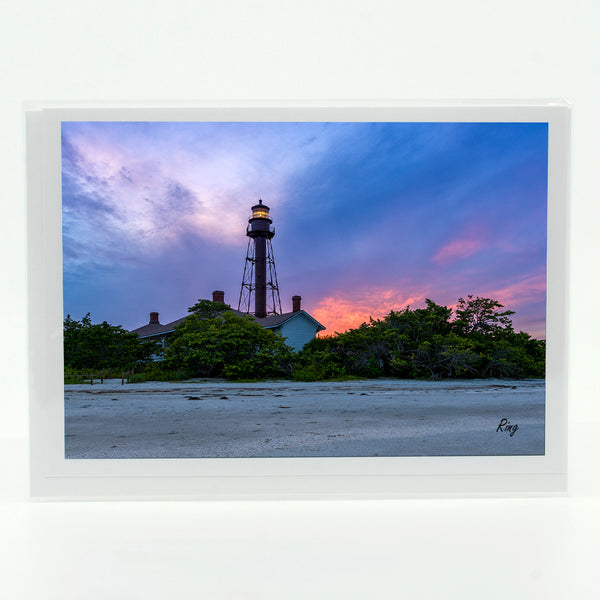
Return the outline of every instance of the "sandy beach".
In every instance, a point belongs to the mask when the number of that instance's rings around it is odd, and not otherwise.
[[[146,458],[267,457],[533,455],[544,453],[544,382],[540,380],[517,381],[489,380],[435,382],[395,380],[299,383],[286,381],[255,383],[201,382],[121,384],[120,380],[109,380],[100,385],[65,385],[65,458]]]

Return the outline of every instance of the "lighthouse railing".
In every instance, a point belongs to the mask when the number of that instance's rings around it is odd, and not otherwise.
[[[261,231],[262,232],[275,234],[275,227],[273,226],[269,226],[266,228],[262,228],[259,230],[253,229],[251,224],[250,223],[247,227],[246,232],[247,234],[251,232]]]

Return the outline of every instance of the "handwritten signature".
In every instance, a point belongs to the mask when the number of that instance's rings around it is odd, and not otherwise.
[[[502,418],[495,432],[508,432],[511,438],[516,432],[520,427],[516,424],[512,425],[507,418]]]

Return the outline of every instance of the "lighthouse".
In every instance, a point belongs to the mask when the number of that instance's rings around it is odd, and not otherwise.
[[[258,204],[252,206],[246,233],[249,239],[238,306],[239,311],[251,314],[258,318],[263,318],[269,315],[276,315],[282,313],[271,239],[275,236],[275,229],[272,225],[269,208],[260,199]],[[252,310],[252,303],[254,299],[254,310]]]
[[[238,306],[237,310],[226,307],[234,313],[250,315],[263,328],[282,336],[289,347],[295,351],[299,351],[325,327],[304,310],[301,306],[302,297],[298,295],[292,296],[292,311],[284,313],[282,311],[272,246],[271,242],[275,234],[269,208],[261,200],[251,208],[251,213],[246,230],[248,245]],[[169,323],[160,324],[158,312],[151,312],[149,323],[132,331],[141,338],[159,342],[164,346],[165,340],[175,332],[177,326],[192,315],[186,316]],[[212,297],[214,302],[221,305],[225,304],[224,290],[215,290]]]

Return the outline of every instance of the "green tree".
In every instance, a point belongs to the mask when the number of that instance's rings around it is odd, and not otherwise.
[[[292,351],[281,336],[270,330],[264,329],[249,316],[240,316],[231,311],[228,306],[206,300],[202,300],[189,309],[192,314],[176,327],[165,351],[165,360],[168,368],[176,370],[184,370],[194,377],[223,377],[231,379],[271,377],[289,375],[291,371],[291,361]]]
[[[451,310],[428,299],[424,308],[392,311],[382,319],[369,321],[359,327],[331,337],[312,341],[298,355],[295,361],[295,377],[311,379],[331,378],[341,374],[368,377],[386,376],[408,378],[536,377],[545,377],[545,342],[534,339],[524,332],[515,333],[510,316],[515,314],[493,299],[468,296],[459,300],[454,318]]]
[[[343,378],[347,376],[346,370],[343,364],[343,359],[337,337],[333,336],[331,337],[315,338],[308,342],[300,352],[293,357],[293,375],[294,379],[304,381],[312,381]]]
[[[543,378],[545,374],[545,342],[531,338],[526,332],[510,332],[492,342],[478,342],[478,349],[483,360],[481,371],[481,377],[538,377]]]
[[[64,321],[63,331],[64,365],[72,369],[130,369],[148,360],[159,349],[155,343],[142,341],[136,334],[128,332],[120,326],[112,326],[105,321],[99,324],[92,324],[90,314],[88,312],[80,321],[74,320],[68,314]]]
[[[223,312],[231,310],[229,305],[204,299],[199,299],[196,304],[188,308],[188,313],[193,313],[199,317],[204,319],[208,319],[216,317],[222,314]]]
[[[452,325],[454,330],[461,335],[481,334],[490,335],[507,332],[513,332],[513,327],[510,317],[515,312],[510,310],[500,311],[504,306],[497,301],[487,298],[474,297],[468,294],[466,301],[464,298],[459,298],[456,310],[456,317]]]

